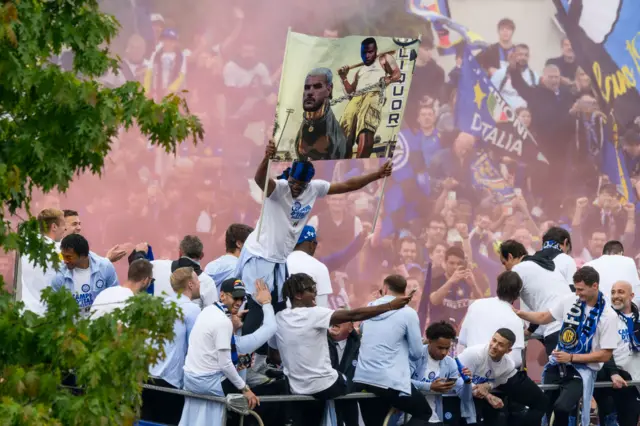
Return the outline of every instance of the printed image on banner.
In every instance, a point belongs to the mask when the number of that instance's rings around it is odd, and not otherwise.
[[[325,160],[392,157],[406,104],[419,43],[419,39],[402,39],[382,37],[351,36],[339,39],[330,39],[289,32],[276,111],[274,137],[277,147],[276,161],[307,160]]]
[[[604,107],[613,111],[617,120],[623,127],[627,127],[639,116],[640,102],[640,18],[640,2],[636,0],[610,0],[606,1],[590,0],[554,0],[558,12],[557,17],[571,43],[579,65],[591,76]]]

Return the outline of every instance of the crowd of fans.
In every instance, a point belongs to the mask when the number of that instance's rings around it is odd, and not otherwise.
[[[507,316],[519,297],[532,312],[551,311],[552,319],[522,316],[528,323],[555,321],[556,329],[530,330],[545,343],[538,365],[554,352],[565,311],[551,302],[574,290],[586,303],[594,297],[576,291],[598,283],[609,304],[616,290],[627,308],[633,291],[615,283],[623,279],[636,286],[637,274],[612,279],[598,267],[598,278],[580,266],[602,257],[607,241],[619,240],[626,256],[636,257],[636,206],[622,199],[619,189],[602,169],[603,120],[590,79],[578,66],[568,38],[561,41],[562,56],[549,59],[542,71],[528,68],[529,48],[518,40],[515,22],[505,18],[497,24],[498,41],[476,56],[495,86],[535,138],[550,165],[523,164],[509,157],[494,159],[504,179],[517,190],[510,202],[497,202],[489,190],[473,185],[471,162],[483,149],[481,142],[455,129],[455,92],[460,75],[461,55],[448,73],[441,67],[429,42],[420,47],[402,133],[422,141],[422,155],[410,157],[411,166],[430,175],[430,189],[413,194],[414,219],[383,230],[384,210],[373,228],[384,173],[375,159],[315,162],[315,177],[345,184],[366,175],[378,176],[344,190],[316,187],[307,229],[301,222],[291,234],[283,257],[269,258],[254,235],[249,250],[241,251],[258,220],[264,180],[253,179],[256,166],[261,160],[275,110],[282,52],[262,52],[247,28],[244,11],[237,7],[229,18],[229,33],[214,42],[207,36],[184,41],[167,16],[149,15],[154,39],[133,33],[122,52],[121,73],[104,76],[103,84],[116,86],[126,79],[139,81],[154,99],[185,89],[190,107],[202,120],[207,134],[200,145],[181,144],[175,156],[168,156],[134,132],[120,134],[107,161],[103,177],[81,176],[66,194],[44,194],[35,201],[45,233],[60,246],[66,270],[41,277],[36,285],[25,283],[40,272],[21,262],[22,300],[43,312],[37,294],[46,285],[74,290],[74,269],[101,269],[102,285],[97,280],[76,297],[85,314],[144,290],[155,277],[155,295],[165,291],[183,303],[197,299],[214,324],[226,324],[219,312],[237,314],[237,300],[246,298],[250,312],[242,325],[234,322],[229,335],[185,319],[185,331],[219,343],[243,329],[228,350],[259,355],[243,378],[228,374],[224,394],[251,384],[245,395],[253,406],[260,392],[282,394],[282,369],[268,363],[283,364],[292,391],[326,400],[358,388],[379,394],[386,402],[360,405],[365,424],[379,424],[391,405],[420,419],[455,424],[444,414],[459,413],[452,418],[469,417],[468,406],[430,395],[427,406],[412,391],[454,392],[465,402],[465,375],[473,376],[473,396],[499,409],[503,401],[488,391],[498,387],[514,401],[529,408],[520,424],[536,424],[551,407],[543,394],[529,386],[522,372],[514,373],[523,361],[522,319]],[[344,308],[391,302],[403,312],[406,303],[421,315],[404,320],[419,335],[407,339],[407,353],[388,355],[389,364],[380,364],[380,347],[404,336],[388,336],[379,330],[402,319],[385,311],[358,330],[357,323],[383,312]],[[190,359],[186,354],[184,383],[152,370],[161,385],[211,393],[195,376],[213,365]],[[322,417],[318,405],[270,412],[266,403],[260,412],[274,424]],[[623,136],[624,160],[631,176],[633,200],[639,172],[640,139],[632,130]],[[309,359],[296,350],[303,338],[318,357],[311,370],[296,370],[291,364],[293,358]],[[357,424],[357,404],[337,401],[335,408],[344,424]],[[370,380],[366,373],[403,370],[412,362],[413,385],[397,372],[388,372],[390,382]],[[285,264],[291,276],[278,282],[278,272],[265,283],[257,283],[264,269]],[[574,395],[559,406],[555,395],[556,424],[561,424],[577,403]],[[482,337],[464,327],[472,313],[490,324]],[[563,290],[537,298],[534,288],[541,282],[558,282]],[[512,265],[508,262],[552,248],[562,254]],[[481,306],[480,300],[508,302],[504,319],[493,314],[504,305]],[[2,257],[0,266],[6,279],[13,275],[14,261]],[[148,257],[150,246],[154,254],[153,268],[134,259],[140,252]],[[117,288],[127,275],[127,291],[105,296],[104,288]],[[600,338],[598,350],[616,349],[610,338]],[[331,37],[347,35],[328,27],[316,35]],[[268,347],[280,349],[281,360],[267,359]],[[70,67],[70,52],[55,59],[61,67]],[[466,370],[459,369],[447,354],[458,354]],[[483,424],[499,424],[489,408]],[[339,383],[335,369],[356,380]],[[238,257],[256,270],[237,270]],[[291,331],[298,327],[319,333],[301,336]],[[331,371],[324,384],[315,385],[315,377]],[[413,395],[409,402],[383,388]],[[441,361],[433,378],[428,368],[434,360]],[[185,412],[193,414],[197,401],[187,401]],[[325,308],[303,316],[297,309]],[[161,400],[146,405],[175,407]],[[417,344],[425,329],[428,345]],[[329,331],[329,343],[317,343]],[[319,304],[304,296],[310,290]],[[503,274],[504,265],[518,274]],[[253,265],[256,257],[270,262]],[[477,405],[479,419],[486,407]],[[607,415],[617,411],[605,404]],[[187,417],[190,425],[202,420]],[[619,249],[604,254],[622,255]]]

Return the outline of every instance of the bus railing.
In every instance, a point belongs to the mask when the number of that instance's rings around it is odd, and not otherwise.
[[[183,390],[163,387],[147,384],[143,384],[143,388],[156,391],[180,395],[224,404],[226,408],[243,416],[249,415],[258,416],[248,408],[247,400],[241,394],[233,394],[226,397],[198,394]],[[266,395],[259,397],[261,403],[294,402],[311,401],[315,401],[314,397],[302,395]],[[360,392],[348,394],[334,399],[339,400],[357,400],[377,398],[377,396],[370,393]],[[561,387],[558,385],[552,385],[538,384],[539,388],[544,391],[556,390]],[[613,382],[595,382],[595,388],[609,388],[613,386]],[[627,386],[640,386],[640,381],[629,381]],[[226,426],[226,415],[221,424]],[[435,394],[437,393],[428,392],[424,395]],[[444,396],[456,396],[454,395],[441,395]]]

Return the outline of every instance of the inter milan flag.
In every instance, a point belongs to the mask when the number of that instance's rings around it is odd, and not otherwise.
[[[402,226],[407,227],[414,220],[420,217],[419,211],[425,211],[419,204],[425,202],[430,193],[430,180],[427,172],[427,168],[430,155],[424,152],[426,146],[422,143],[422,139],[413,134],[410,130],[406,129],[399,133],[393,159],[394,172],[388,179],[383,199],[384,211],[384,218],[382,222],[382,237],[386,238],[399,230]]]
[[[486,47],[487,43],[477,34],[470,31],[466,28],[452,20],[448,0],[407,0],[406,7],[407,12],[419,16],[432,23],[433,29],[437,35],[437,42],[436,46],[440,56],[456,54],[456,47],[464,42],[474,49],[480,49]]]
[[[571,43],[579,64],[592,79],[606,113],[613,112],[622,132],[629,126],[640,113],[640,96],[638,92],[640,79],[640,1],[636,0],[554,0],[558,12],[557,17]]]
[[[548,163],[540,148],[528,130],[517,118],[515,112],[502,97],[499,92],[491,83],[487,75],[478,63],[470,48],[466,47],[463,56],[463,61],[458,86],[455,115],[456,127],[461,131],[474,135],[479,143],[476,147],[491,151],[499,158],[507,156],[530,166],[535,166],[539,162]]]

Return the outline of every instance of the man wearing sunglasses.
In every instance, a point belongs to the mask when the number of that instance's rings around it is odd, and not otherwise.
[[[265,325],[252,335],[235,336],[235,333],[240,325],[237,319],[240,308],[245,301],[247,292],[245,285],[241,280],[230,278],[222,283],[220,289],[220,301],[203,309],[197,319],[189,336],[188,349],[184,366],[184,389],[191,392],[219,396],[224,396],[230,393],[241,393],[247,399],[249,408],[253,410],[259,403],[259,399],[247,384],[241,373],[251,365],[251,358],[248,354],[266,342],[276,331],[275,319],[270,294],[265,284],[260,281],[253,284],[257,292],[252,296],[264,311]],[[211,424],[219,424],[217,420],[221,420],[225,409],[224,405],[198,399],[187,397],[185,403],[180,424],[197,425]]]
[[[242,249],[235,275],[245,283],[249,294],[255,292],[254,283],[259,279],[265,280],[274,300],[274,308],[276,312],[284,308],[282,296],[282,287],[287,275],[286,262],[288,256],[294,249],[302,232],[310,217],[310,213],[317,199],[327,195],[347,193],[358,190],[375,181],[390,175],[392,171],[391,161],[385,163],[378,171],[349,179],[343,182],[333,183],[318,179],[312,180],[315,173],[313,163],[306,161],[294,161],[289,169],[277,180],[271,178],[267,175],[269,162],[276,155],[276,146],[271,140],[267,146],[264,157],[257,169],[254,179],[257,185],[262,188],[267,187],[266,197],[261,218],[262,225],[257,227],[248,237]],[[263,319],[261,307],[249,296],[246,306],[248,310],[242,329],[243,334],[249,334],[259,328]],[[266,345],[256,352],[261,355],[267,355]]]

